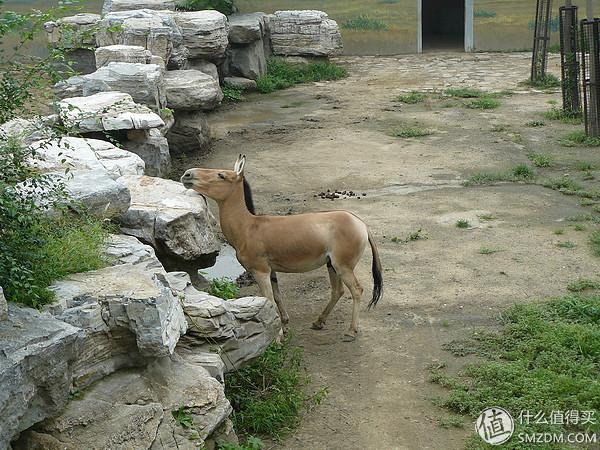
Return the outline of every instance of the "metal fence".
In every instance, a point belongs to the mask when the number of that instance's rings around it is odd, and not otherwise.
[[[586,19],[581,21],[581,61],[582,71],[584,114],[586,132],[587,136],[600,137],[600,99],[598,90],[600,86],[600,19]]]
[[[537,0],[535,24],[534,29],[534,34],[533,51],[531,73],[531,81],[533,82],[544,79],[546,75],[548,42],[549,42],[550,27],[552,7],[552,0]]]
[[[570,115],[575,115],[579,114],[581,110],[579,76],[578,45],[579,43],[578,36],[578,10],[577,6],[564,6],[559,9],[560,35],[560,44],[562,84],[563,108],[564,112]]]

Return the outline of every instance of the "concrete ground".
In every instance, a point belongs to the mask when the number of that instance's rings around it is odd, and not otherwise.
[[[595,224],[566,220],[579,214],[593,214],[592,206],[580,206],[581,199],[533,184],[501,184],[479,187],[463,187],[461,183],[474,173],[505,170],[528,161],[531,151],[553,156],[553,167],[536,169],[539,179],[568,175],[590,188],[597,182],[576,167],[578,161],[590,161],[600,168],[600,151],[596,148],[565,148],[557,142],[563,135],[583,128],[551,121],[541,116],[561,94],[536,92],[517,84],[529,76],[528,54],[441,54],[392,57],[346,57],[336,60],[347,67],[351,76],[341,81],[305,85],[268,95],[249,95],[246,102],[222,109],[211,117],[217,140],[211,155],[179,161],[178,170],[191,167],[231,168],[239,152],[247,154],[246,175],[251,184],[259,214],[283,214],[332,209],[349,209],[362,217],[375,233],[384,269],[385,294],[376,310],[362,313],[360,335],[355,343],[342,342],[342,335],[350,320],[351,300],[346,292],[322,332],[309,329],[330,295],[326,268],[306,274],[280,275],[280,283],[290,314],[295,343],[304,348],[306,369],[316,389],[326,386],[329,394],[322,404],[305,415],[300,426],[281,443],[270,443],[270,448],[295,449],[462,449],[465,436],[474,430],[467,418],[464,429],[443,429],[436,422],[449,413],[434,406],[430,399],[444,391],[428,382],[427,364],[440,359],[454,369],[464,363],[440,349],[443,343],[466,335],[473,327],[492,327],[501,310],[515,303],[565,294],[566,284],[580,276],[592,277],[598,272],[599,262],[587,243]],[[486,111],[467,109],[461,101],[430,95],[425,102],[407,106],[391,99],[410,90],[440,92],[447,88],[466,86],[492,91],[513,90],[516,94],[500,99],[501,107]],[[393,131],[408,124],[433,131],[430,136],[406,139],[392,136]],[[357,271],[368,298],[371,290],[370,254],[366,253]],[[328,190],[355,190],[362,198],[328,200],[315,195]],[[405,243],[393,242],[419,230],[427,238]],[[458,219],[468,219],[470,227],[462,230],[455,225]],[[557,246],[564,240],[575,244],[574,249]],[[550,58],[551,71],[557,72],[557,58]],[[481,255],[482,246],[500,251]],[[574,223],[585,224],[585,231],[575,231]],[[544,121],[544,126],[531,127],[531,121]],[[245,293],[257,293],[257,286],[249,286]]]

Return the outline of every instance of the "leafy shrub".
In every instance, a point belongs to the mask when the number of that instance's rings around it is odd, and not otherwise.
[[[216,10],[226,15],[229,15],[237,12],[237,8],[235,4],[234,0],[184,0],[184,1],[176,5],[176,10],[183,11],[191,11]]]
[[[208,293],[214,296],[227,300],[236,298],[239,294],[239,288],[236,283],[225,277],[211,280],[211,282],[208,291]]]
[[[231,103],[240,102],[244,100],[243,91],[241,88],[227,85],[222,86],[222,91],[224,96],[224,100]]]
[[[367,14],[362,14],[357,17],[342,22],[341,27],[345,29],[358,30],[385,30],[388,28],[387,24],[383,21],[379,19],[370,18]]]
[[[306,64],[293,64],[287,61],[283,58],[274,57],[267,60],[267,74],[257,80],[258,91],[262,93],[270,93],[281,89],[285,89],[296,84],[311,82],[342,79],[347,76],[347,70],[344,68],[330,62],[314,62]]]
[[[411,92],[406,94],[401,94],[391,100],[395,102],[400,102],[408,104],[415,104],[423,102],[427,97],[424,93],[416,91]]]
[[[66,198],[62,184],[56,178],[37,173],[26,162],[36,154],[33,150],[25,147],[14,137],[0,143],[0,284],[9,300],[35,307],[39,307],[53,300],[53,293],[46,288],[55,280],[69,274],[98,268],[104,265],[101,249],[107,236],[107,229],[100,220],[84,216],[75,216],[65,208]],[[40,204],[39,191],[44,192],[44,204]],[[46,208],[53,208],[55,214],[47,215]]]

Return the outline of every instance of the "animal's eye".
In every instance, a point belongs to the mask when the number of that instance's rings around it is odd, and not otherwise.
[[[219,178],[223,179],[224,180],[226,178],[224,174],[222,173],[218,173]]]

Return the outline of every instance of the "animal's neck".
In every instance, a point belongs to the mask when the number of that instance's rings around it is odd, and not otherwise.
[[[245,201],[244,192],[242,183],[238,183],[231,195],[224,200],[218,202],[221,228],[224,235],[227,240],[233,247],[237,249],[245,239],[244,235],[254,217],[248,210]]]

